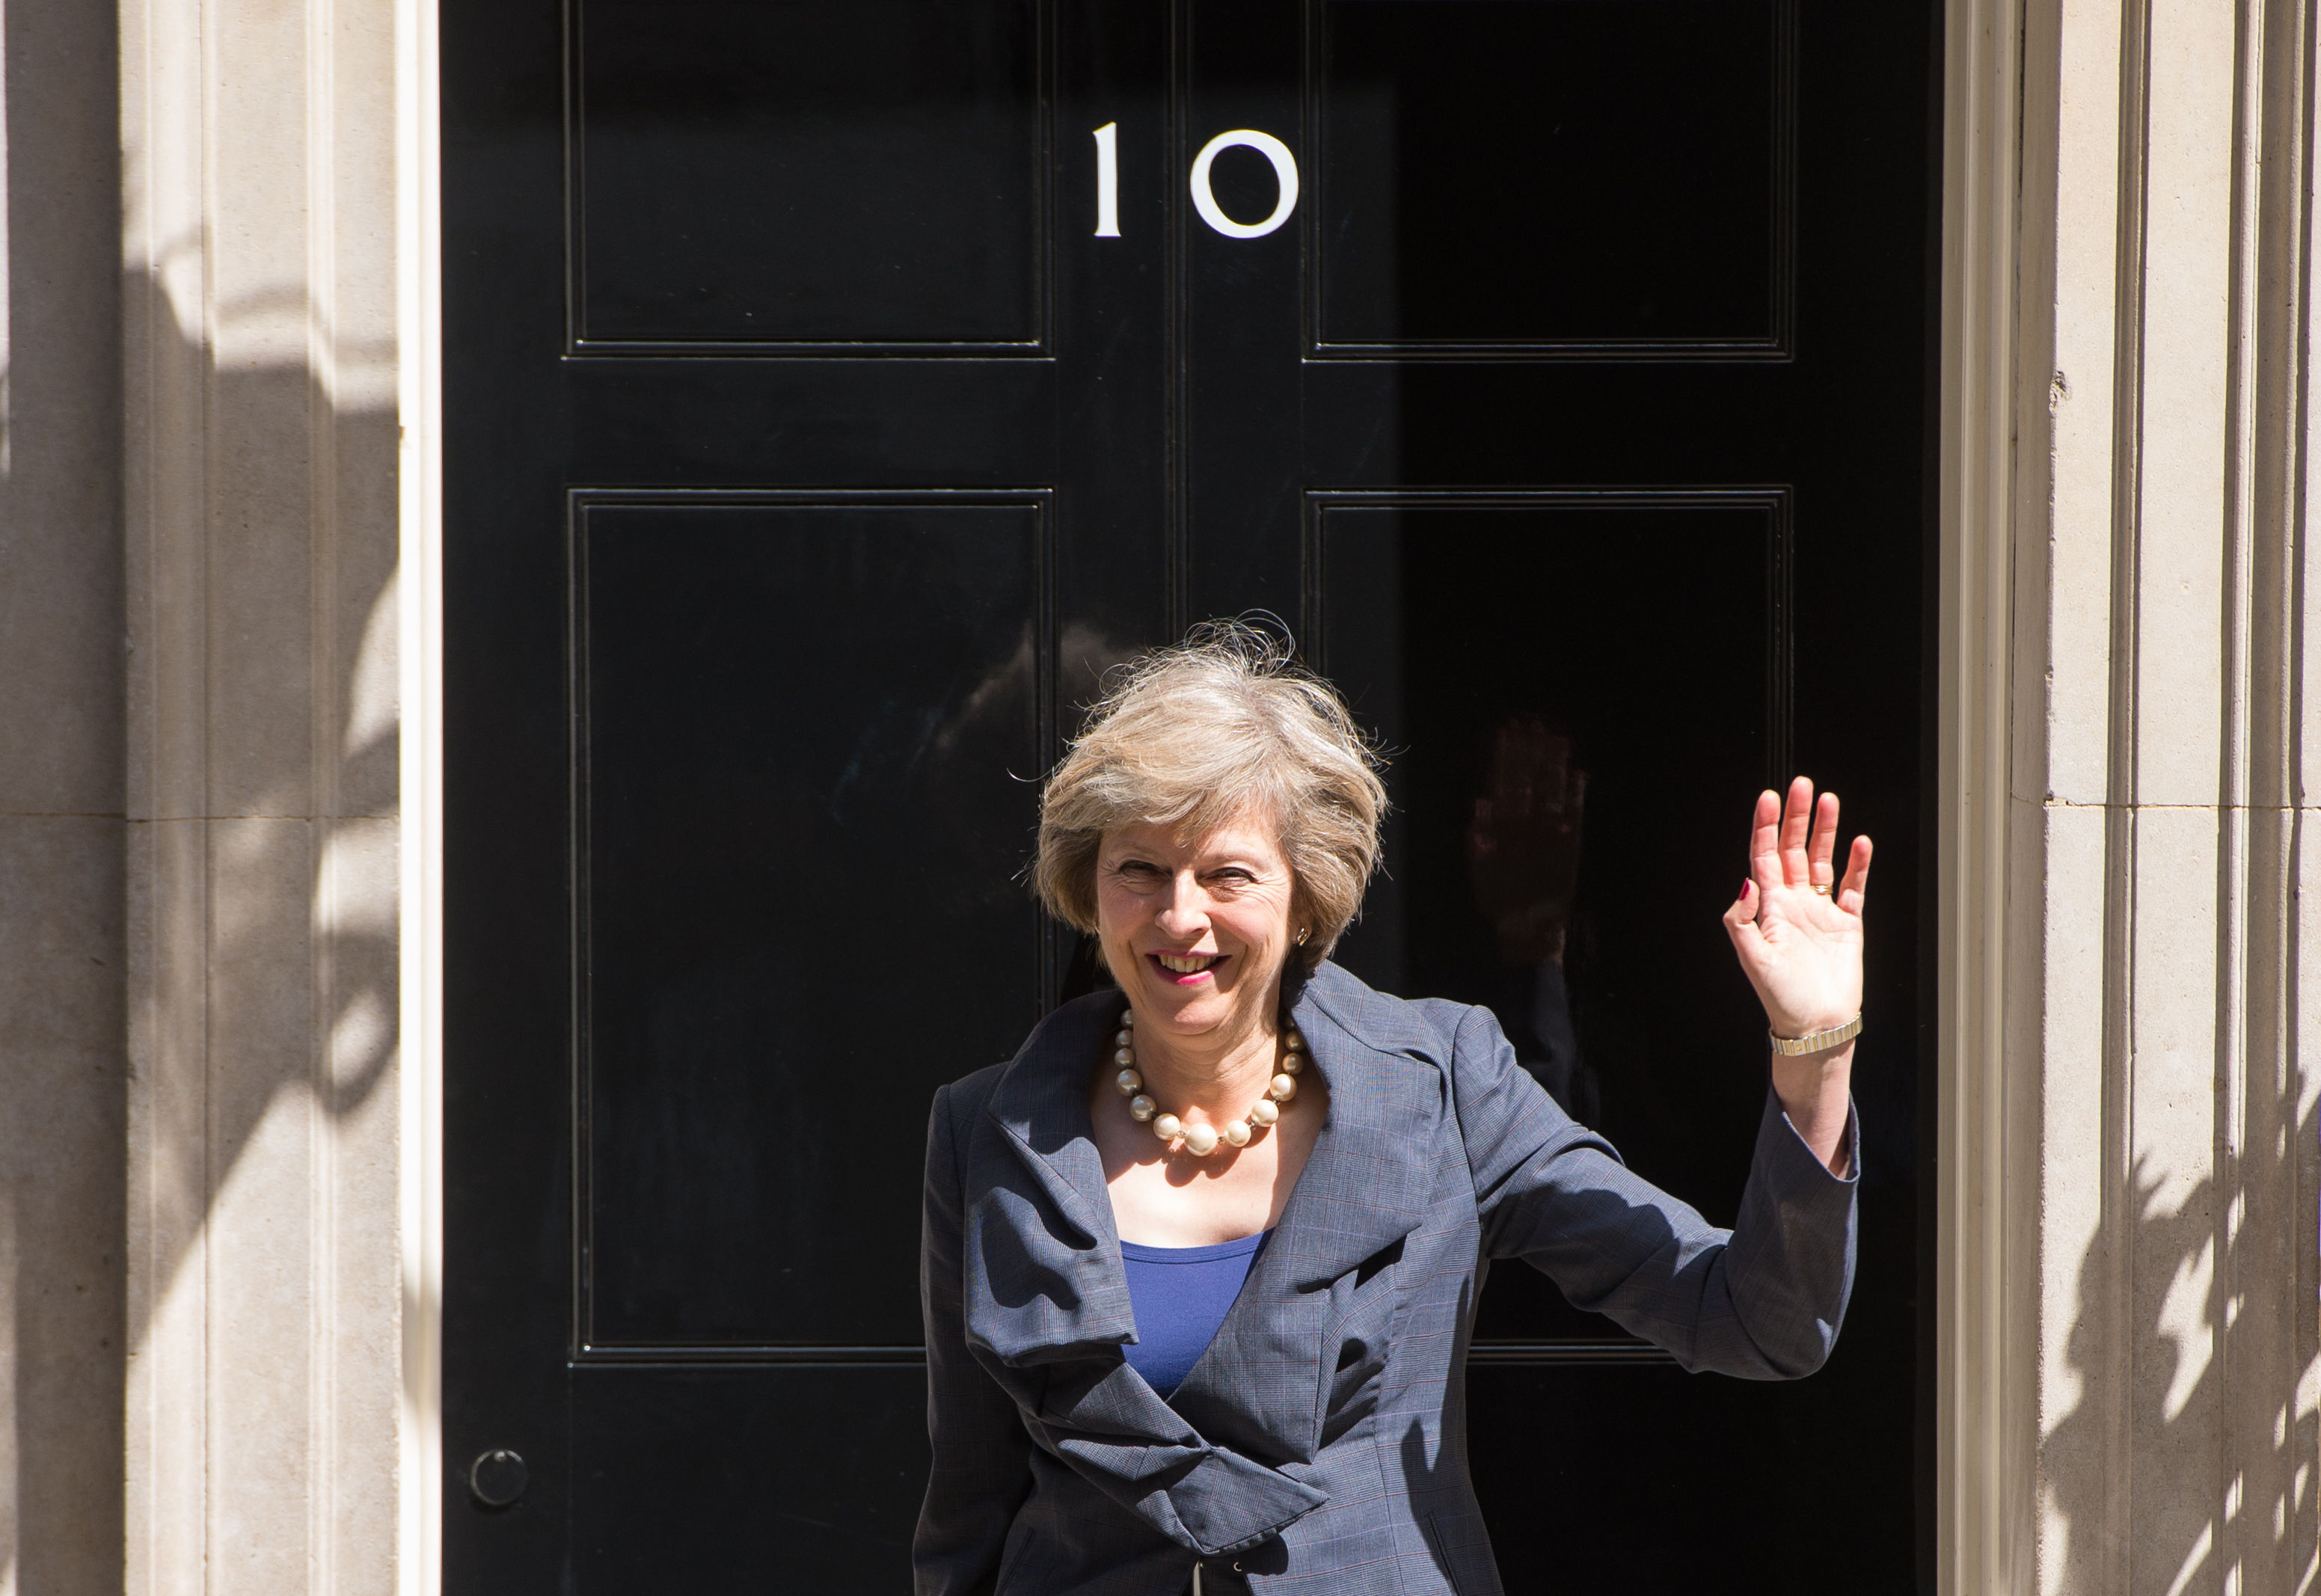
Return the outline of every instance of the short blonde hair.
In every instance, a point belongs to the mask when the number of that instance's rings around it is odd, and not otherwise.
[[[1194,629],[1183,643],[1147,653],[1123,667],[1044,787],[1033,885],[1050,911],[1084,933],[1097,929],[1096,859],[1106,832],[1142,822],[1171,825],[1188,839],[1206,834],[1252,810],[1273,817],[1310,937],[1298,950],[1310,974],[1358,915],[1367,883],[1378,866],[1387,795],[1378,773],[1384,760],[1331,685],[1295,662],[1286,644],[1242,621],[1212,621]]]

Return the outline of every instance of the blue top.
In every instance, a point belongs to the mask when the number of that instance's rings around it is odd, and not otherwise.
[[[1216,1245],[1185,1248],[1160,1247],[1121,1242],[1132,1308],[1139,1338],[1124,1348],[1127,1361],[1161,1397],[1169,1397],[1186,1377],[1216,1334],[1270,1231]]]

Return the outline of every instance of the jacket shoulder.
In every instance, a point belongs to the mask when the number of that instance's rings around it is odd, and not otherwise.
[[[1326,962],[1310,979],[1300,1002],[1312,1002],[1353,1037],[1381,1051],[1415,1053],[1446,1066],[1452,1063],[1462,1033],[1492,1020],[1488,1010],[1437,998],[1406,999],[1376,990],[1338,966]]]
[[[937,1088],[934,1101],[937,1114],[949,1116],[954,1127],[963,1126],[981,1114],[988,1103],[1007,1065],[1005,1061],[989,1065]]]

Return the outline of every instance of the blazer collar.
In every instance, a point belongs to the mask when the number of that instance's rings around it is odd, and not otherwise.
[[[1000,1076],[987,1104],[987,1114],[1006,1132],[1008,1145],[1051,1196],[1064,1217],[1090,1240],[1106,1244],[1117,1256],[1117,1237],[1101,1157],[1096,1147],[1086,1100],[1090,1074],[1101,1044],[1116,1027],[1127,1002],[1115,988],[1080,997],[1051,1012],[1034,1029]]]
[[[1282,1220],[1347,1222],[1346,1246],[1376,1236],[1379,1247],[1408,1232],[1429,1200],[1435,1178],[1435,1130],[1446,1101],[1448,1065],[1438,1037],[1401,1001],[1379,993],[1336,965],[1325,963],[1295,992],[1290,1011],[1330,1091],[1329,1115]],[[1064,1004],[1038,1025],[996,1084],[986,1111],[1065,1217],[1091,1241],[1118,1244],[1110,1199],[1086,1104],[1091,1063],[1127,1005],[1122,993],[1108,988]],[[1379,1215],[1374,1222],[1355,1222],[1352,1212],[1300,1215],[1301,1198],[1307,1208],[1350,1207]],[[1327,1264],[1343,1247],[1315,1252],[1316,1267]],[[1345,1262],[1352,1268],[1377,1250],[1374,1246]]]
[[[1443,1177],[1448,1061],[1433,1057],[1440,1044],[1399,1000],[1379,995],[1341,969],[1326,964],[1293,1000],[1291,1013],[1330,1092],[1326,1119],[1278,1226],[1214,1339],[1170,1401],[1211,1441],[1274,1463],[1307,1464],[1317,1456],[1331,1368],[1330,1325],[1346,1295],[1331,1288],[1423,1225]],[[1248,1401],[1248,1372],[1255,1367],[1311,1370],[1306,1400]]]
[[[998,1080],[986,1109],[1042,1202],[1029,1208],[1009,1200],[1011,1182],[1001,1176],[970,1202],[968,1244],[970,1254],[1001,1251],[1019,1284],[1003,1298],[988,1288],[991,1269],[969,1270],[969,1331],[1008,1365],[1048,1365],[1035,1386],[1018,1392],[1031,1423],[1056,1455],[1167,1537],[1201,1555],[1224,1555],[1256,1544],[1327,1501],[1324,1492],[1206,1439],[1122,1362],[1115,1347],[1135,1333],[1115,1222],[1087,1106],[1088,1071],[1125,1004],[1121,993],[1111,991],[1075,1001],[1042,1021]]]
[[[1060,1008],[1036,1029],[996,1084],[986,1111],[1011,1151],[1010,1169],[969,1200],[968,1251],[1021,1283],[1006,1296],[970,1288],[969,1334],[1006,1365],[1050,1366],[1040,1410],[1051,1444],[1094,1478],[1115,1471],[1073,1451],[1107,1435],[1208,1459],[1168,1492],[1167,1533],[1208,1550],[1308,1510],[1318,1498],[1272,1475],[1254,1496],[1248,1470],[1312,1462],[1318,1440],[1330,1286],[1423,1224],[1442,1174],[1448,1065],[1433,1033],[1401,1002],[1326,965],[1293,996],[1291,1013],[1329,1093],[1326,1118],[1279,1223],[1216,1337],[1178,1392],[1165,1404],[1112,1350],[1135,1335],[1114,1216],[1086,1105],[1089,1071],[1125,1004],[1117,991],[1094,994]],[[1245,1388],[1248,1369],[1283,1365],[1314,1370],[1310,1396],[1251,1404]],[[1011,1186],[1038,1198],[1028,1205],[1007,1196]],[[1238,1482],[1212,1501],[1208,1483]]]
[[[1266,1284],[1303,1292],[1329,1283],[1417,1228],[1433,1196],[1442,1151],[1439,1129],[1446,1107],[1448,1059],[1437,1057],[1441,1040],[1401,1001],[1378,993],[1346,971],[1326,963],[1295,993],[1290,1011],[1329,1090],[1328,1117],[1259,1267]],[[997,1081],[986,1110],[1012,1151],[1080,1244],[1087,1288],[1068,1323],[1050,1319],[1036,1340],[1048,1347],[1126,1340],[1133,1331],[1113,1211],[1087,1107],[1088,1072],[1126,1004],[1119,991],[1108,989],[1064,1004],[1039,1025]]]
[[[1294,1290],[1309,1290],[1335,1279],[1417,1228],[1433,1199],[1443,1151],[1439,1132],[1448,1100],[1448,1059],[1433,1057],[1440,1044],[1399,1000],[1381,995],[1340,967],[1325,963],[1298,993],[1290,1011],[1330,1092],[1327,1117],[1268,1251],[1293,1271],[1286,1283]]]

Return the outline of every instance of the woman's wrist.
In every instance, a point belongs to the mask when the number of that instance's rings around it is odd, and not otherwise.
[[[1771,1056],[1772,1087],[1798,1135],[1833,1174],[1842,1177],[1850,1173],[1846,1132],[1851,1112],[1850,1076],[1856,1044],[1852,1039],[1830,1049],[1798,1056]]]

